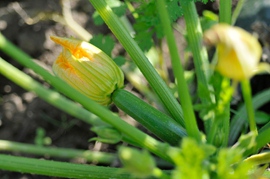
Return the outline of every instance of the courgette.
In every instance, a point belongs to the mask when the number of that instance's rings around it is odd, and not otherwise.
[[[187,136],[186,131],[183,127],[170,117],[164,113],[158,110],[134,95],[128,91],[121,89],[116,89],[112,95],[112,99],[115,105],[137,121],[163,141],[167,142],[173,145],[178,145],[182,137]]]

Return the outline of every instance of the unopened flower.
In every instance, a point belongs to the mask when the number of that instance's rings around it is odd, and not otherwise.
[[[145,150],[141,151],[138,150],[133,148],[121,146],[118,151],[119,158],[124,167],[124,169],[130,172],[130,173],[138,178],[144,178],[148,177],[152,175],[156,166],[154,159],[152,157],[149,152]]]
[[[95,126],[91,128],[92,131],[96,133],[98,137],[91,138],[89,141],[94,141],[94,140],[105,143],[111,144],[115,144],[121,141],[122,137],[122,135],[119,131],[114,128],[107,126]]]
[[[208,45],[216,45],[217,47],[218,60],[216,68],[217,72],[218,71],[223,75],[232,79],[239,81],[251,78],[254,74],[258,72],[261,68],[259,63],[262,53],[262,49],[257,39],[249,33],[242,29],[238,27],[234,27],[226,24],[219,24],[215,25],[204,33],[204,42]]]
[[[108,105],[111,101],[111,93],[118,88],[122,88],[124,79],[123,74],[120,68],[115,64],[113,60],[102,51],[96,47],[86,42],[74,39],[57,37],[53,36],[51,38],[55,43],[60,44],[63,48],[62,52],[54,63],[53,66],[53,70],[56,75],[65,81],[70,85],[82,93],[100,104],[104,105]]]

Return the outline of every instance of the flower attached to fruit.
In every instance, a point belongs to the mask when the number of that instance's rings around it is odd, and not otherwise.
[[[96,47],[87,42],[82,41],[74,39],[52,36],[51,38],[55,43],[60,44],[63,48],[63,50],[56,60],[53,65],[53,70],[56,75],[65,81],[70,85],[79,91],[86,96],[102,105],[106,105],[110,104],[111,100],[111,95],[115,90],[124,86],[124,77],[122,72],[120,68],[115,64],[113,60],[102,51]]]
[[[242,29],[238,27],[234,27],[226,24],[219,24],[215,25],[204,33],[204,42],[208,45],[216,45],[217,49],[218,59],[216,70],[220,72],[222,75],[238,81],[241,81],[245,79],[249,79],[259,71],[264,68],[265,64],[259,63],[262,53],[262,49],[257,39],[249,33]]]

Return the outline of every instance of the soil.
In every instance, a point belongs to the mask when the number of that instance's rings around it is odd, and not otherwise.
[[[91,126],[86,124],[75,118],[53,107],[39,98],[34,94],[23,89],[1,75],[0,76],[0,139],[33,144],[37,135],[37,131],[42,129],[46,132],[45,136],[51,139],[51,146],[79,149],[92,149],[96,147],[94,142],[87,141],[96,135],[89,130]],[[50,35],[67,36],[78,37],[72,30],[58,22],[56,22],[50,18],[52,14],[61,14],[61,6],[59,0],[23,0],[19,1],[9,0],[0,1],[0,30],[2,34],[24,51],[50,69],[52,64],[62,48],[53,43],[49,38]],[[105,34],[110,32],[106,26],[95,26],[92,19],[90,17],[94,10],[88,0],[71,0],[72,15],[77,22],[88,31],[93,34],[97,34],[101,33]],[[38,176],[34,175],[3,171],[0,170],[0,179],[47,179],[53,177]],[[40,79],[32,72],[19,64],[1,52],[0,56],[21,70],[27,73],[45,85],[49,85]],[[254,91],[257,92],[269,87],[270,83],[261,83],[261,81],[270,80],[267,75],[262,78],[257,78]],[[103,145],[100,151],[115,152],[114,146]],[[211,6],[202,6],[201,9],[209,9],[216,10],[216,4],[211,4]],[[269,49],[265,48],[265,61],[268,61]],[[40,13],[44,13],[48,16],[39,20]],[[16,153],[16,155],[26,155]],[[268,31],[264,34],[269,35]]]
[[[40,129],[46,131],[45,136],[51,140],[51,146],[79,149],[93,149],[95,146],[95,142],[88,143],[88,140],[96,135],[89,130],[91,126],[53,107],[39,98],[33,93],[26,91],[0,74],[0,139],[33,144],[37,136],[37,133]],[[45,66],[50,69],[53,61],[55,60],[61,49],[61,47],[53,43],[49,38],[50,35],[67,36],[77,36],[72,30],[58,22],[53,21],[49,16],[53,14],[57,15],[61,15],[61,6],[59,0],[54,1],[48,0],[39,0],[35,1],[29,0],[18,1],[6,0],[0,2],[0,29],[2,34],[25,52],[41,63]],[[101,33],[105,34],[109,32],[107,26],[94,26],[91,18],[87,18],[92,14],[94,10],[88,0],[73,0],[71,4],[73,18],[88,31],[93,34]],[[23,174],[14,172],[0,171],[0,179],[47,179],[52,177],[39,176],[28,174]],[[21,70],[25,72],[41,82],[45,85],[48,85],[28,69],[25,68],[1,52],[0,56]],[[111,145],[109,149],[107,145],[102,145],[100,151],[105,151],[116,152]],[[48,17],[42,19],[38,19],[39,13],[46,13]],[[26,155],[15,153],[15,155]]]

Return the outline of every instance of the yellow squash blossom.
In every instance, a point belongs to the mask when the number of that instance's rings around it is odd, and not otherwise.
[[[111,93],[118,88],[122,88],[124,84],[124,77],[122,72],[120,68],[115,64],[113,60],[102,51],[96,47],[87,42],[82,41],[74,39],[52,36],[51,38],[55,43],[60,44],[63,48],[63,50],[53,65],[53,70],[56,75],[65,81],[79,91],[93,100],[103,105],[108,105],[111,101]]]
[[[242,29],[238,27],[234,27],[226,24],[219,24],[215,25],[204,33],[204,42],[209,45],[217,45],[218,60],[216,68],[217,72],[218,71],[223,75],[230,78],[235,80],[240,81],[251,78],[259,69],[259,64],[260,58],[262,54],[262,49],[257,39],[249,33]]]

